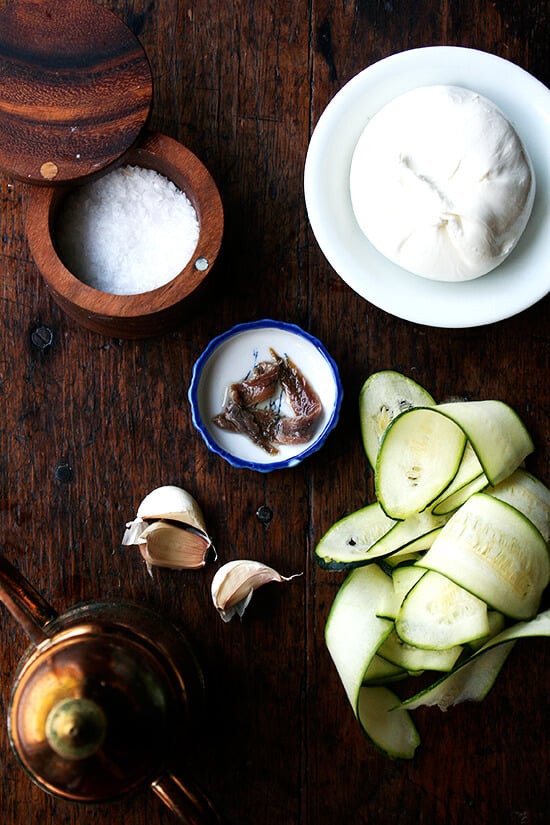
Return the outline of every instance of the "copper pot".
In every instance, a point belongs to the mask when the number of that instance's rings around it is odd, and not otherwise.
[[[180,752],[190,718],[203,698],[202,674],[183,634],[151,611],[135,605],[109,602],[85,603],[58,615],[28,581],[0,554],[0,598],[33,642],[19,663],[8,711],[8,733],[14,751],[30,778],[47,793],[74,802],[105,802],[149,786],[181,821],[190,825],[220,825],[221,820],[201,791],[173,774],[169,766],[177,743]]]

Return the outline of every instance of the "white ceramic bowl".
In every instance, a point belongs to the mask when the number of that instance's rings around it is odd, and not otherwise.
[[[293,467],[320,448],[338,421],[343,395],[342,387],[337,366],[320,341],[295,325],[267,319],[237,325],[212,340],[195,363],[188,393],[194,425],[211,451],[217,454],[235,467],[264,472]],[[319,396],[322,404],[322,411],[310,441],[300,445],[278,445],[278,454],[271,455],[250,440],[247,436],[222,429],[214,423],[213,418],[223,410],[228,387],[233,383],[241,381],[260,361],[272,360],[271,347],[282,357],[289,356]]]
[[[548,250],[550,231],[550,168],[548,150],[550,143],[550,90],[530,74],[511,62],[488,53],[461,47],[434,46],[397,53],[370,66],[351,79],[332,99],[317,123],[308,148],[304,176],[305,197],[309,220],[318,244],[331,266],[351,288],[374,305],[402,319],[436,327],[456,328],[480,326],[507,318],[533,305],[550,291],[550,256]],[[352,155],[358,140],[370,117],[392,99],[418,86],[437,84],[462,86],[483,94],[500,108],[519,134],[533,163],[536,181],[535,203],[527,227],[511,255],[493,271],[475,280],[461,283],[437,282],[415,276],[389,261],[372,246],[357,224],[351,202],[349,178]]]

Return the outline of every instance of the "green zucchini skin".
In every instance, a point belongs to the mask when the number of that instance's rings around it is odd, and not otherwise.
[[[375,490],[377,499],[383,509],[392,519],[403,520],[424,510],[434,503],[452,482],[460,467],[467,443],[466,435],[461,427],[435,407],[417,407],[402,413],[394,419],[385,432],[378,455],[375,473]]]
[[[435,401],[426,389],[409,377],[393,370],[382,370],[370,375],[363,385],[359,397],[359,413],[363,446],[368,461],[373,470],[376,466],[377,456],[382,438],[389,424],[401,413],[414,407],[423,406],[435,406]]]
[[[428,549],[440,529],[449,520],[450,514],[437,516],[429,511],[425,511],[403,521],[397,521],[388,517],[376,501],[344,517],[331,526],[319,541],[314,551],[315,559],[321,568],[337,571],[356,568],[377,560],[417,552]]]
[[[392,631],[393,623],[376,615],[381,599],[388,596],[392,588],[392,580],[374,564],[351,571],[337,593],[325,625],[325,641],[353,711],[365,736],[380,750],[393,759],[411,759],[420,741],[415,725],[407,711],[392,712],[399,700],[386,686],[364,686],[364,679],[381,645]]]
[[[520,620],[532,618],[539,608],[543,592],[550,581],[550,561],[547,544],[534,524],[514,507],[496,497],[482,493],[476,493],[453,515],[425,555],[416,563],[421,567],[438,572],[510,618]]]
[[[529,433],[518,415],[509,405],[497,400],[484,400],[480,401],[452,402],[437,405],[436,409],[451,419],[462,428],[473,448],[488,480],[494,486],[512,474],[534,450],[534,443]]]
[[[467,700],[474,701],[481,701],[491,689],[502,666],[513,646],[519,639],[550,637],[550,609],[540,613],[530,621],[513,624],[496,635],[469,657],[459,663],[451,673],[442,676],[427,688],[399,703],[402,708],[414,709],[423,705],[437,705],[444,711],[450,706]],[[485,661],[484,656],[494,652],[494,655]],[[495,653],[502,648],[501,658]]]

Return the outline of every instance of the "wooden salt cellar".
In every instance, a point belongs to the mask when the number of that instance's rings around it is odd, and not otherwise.
[[[0,171],[27,183],[27,234],[32,256],[55,300],[69,316],[87,328],[118,338],[140,338],[159,334],[176,325],[193,301],[217,258],[223,232],[223,209],[216,185],[201,161],[180,143],[164,135],[144,133],[152,100],[152,81],[150,65],[141,44],[124,23],[111,12],[89,0],[18,0],[0,10]],[[72,274],[57,255],[53,234],[56,214],[68,187],[92,180],[123,163],[150,168],[164,175],[185,192],[196,211],[200,229],[199,241],[191,261],[171,282],[148,292],[130,296],[110,294],[91,288]]]

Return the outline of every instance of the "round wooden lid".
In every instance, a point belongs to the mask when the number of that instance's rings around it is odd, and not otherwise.
[[[152,96],[152,77],[149,62],[139,41],[126,25],[112,13],[90,0],[17,0],[0,10],[0,168],[5,174],[36,184],[59,184],[83,179],[101,171],[119,158],[134,144],[148,118]]]

